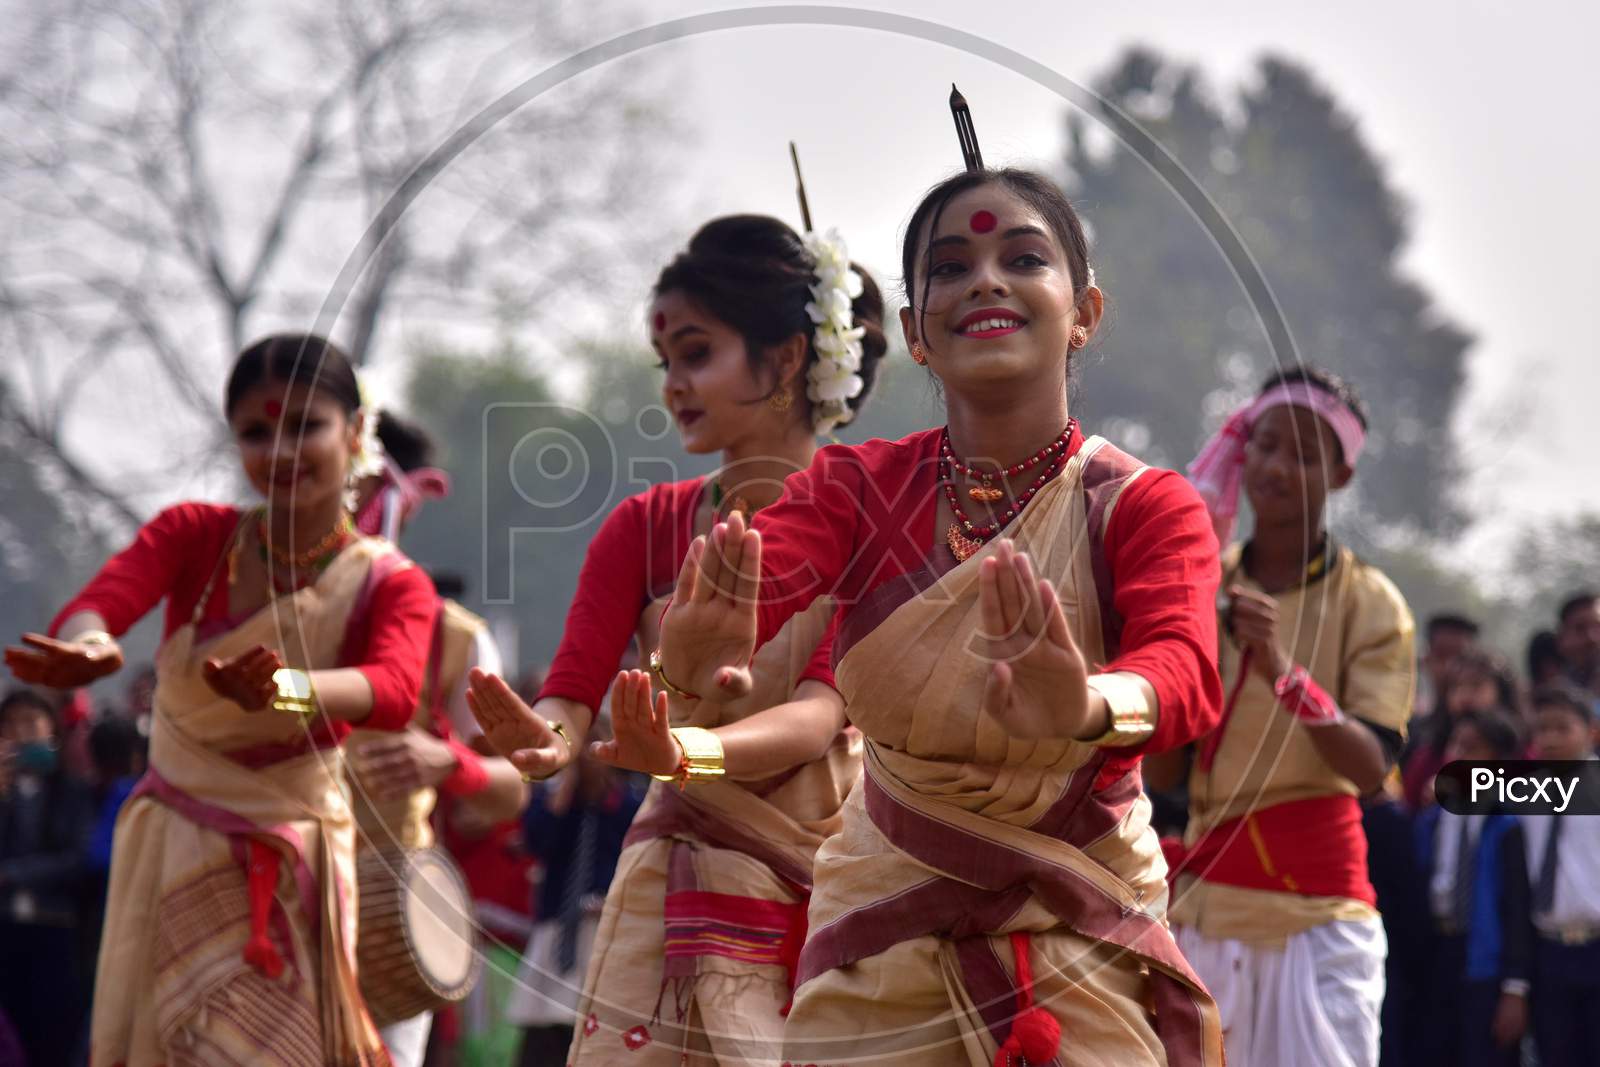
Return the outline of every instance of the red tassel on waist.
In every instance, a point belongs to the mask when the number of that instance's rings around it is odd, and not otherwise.
[[[247,886],[250,911],[250,936],[243,950],[243,959],[269,978],[277,978],[283,971],[284,963],[280,954],[268,938],[267,928],[279,871],[281,857],[275,848],[252,837],[247,846]]]
[[[1053,1060],[1059,1051],[1061,1035],[1059,1022],[1047,1010],[1034,1005],[1030,953],[1032,936],[1024,931],[1017,931],[1010,935],[1014,955],[1018,993],[1018,1013],[1012,1021],[1010,1034],[997,1051],[993,1067],[1023,1067],[1046,1064]]]

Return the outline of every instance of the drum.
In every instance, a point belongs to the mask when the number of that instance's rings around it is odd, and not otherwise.
[[[356,859],[360,911],[356,954],[360,989],[377,1026],[383,1027],[464,999],[477,982],[481,966],[474,939],[475,915],[463,875],[445,854],[433,848],[408,852],[389,848],[362,850]]]

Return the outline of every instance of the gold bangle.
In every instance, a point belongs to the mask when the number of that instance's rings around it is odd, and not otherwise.
[[[271,705],[274,710],[305,716],[313,714],[318,710],[315,693],[309,674],[301,669],[281,668],[274,672],[272,679],[277,688],[277,694]]]
[[[1110,722],[1105,733],[1083,742],[1100,747],[1122,747],[1141,744],[1154,734],[1155,716],[1146,696],[1141,681],[1134,675],[1117,673],[1089,675],[1087,686],[1106,700]]]
[[[697,695],[676,685],[664,674],[662,650],[658,647],[650,653],[648,660],[649,668],[662,687],[671,693],[684,699],[697,700],[701,698]]]
[[[114,644],[114,637],[104,630],[90,630],[78,635],[71,639],[71,643],[99,646],[105,646]]]
[[[570,757],[574,751],[574,746],[565,723],[552,719],[547,718],[546,723],[549,729],[554,733],[559,736],[566,746]]]
[[[686,783],[714,780],[724,775],[724,749],[719,737],[710,730],[697,727],[676,727],[669,732],[680,748],[681,758],[678,766],[672,773],[664,775],[652,775],[655,779],[666,782],[677,781],[681,789]]]

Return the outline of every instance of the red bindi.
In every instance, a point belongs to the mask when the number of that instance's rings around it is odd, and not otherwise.
[[[272,418],[277,418],[282,414],[283,408],[281,401],[275,400],[268,400],[265,405],[265,410],[267,415]]]
[[[658,333],[664,330],[666,323],[665,315],[661,312],[658,312],[654,315],[653,322],[654,331]]]
[[[997,224],[997,218],[993,213],[987,210],[980,210],[973,213],[968,223],[973,232],[981,234],[991,232]]]

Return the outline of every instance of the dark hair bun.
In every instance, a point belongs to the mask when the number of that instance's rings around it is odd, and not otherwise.
[[[378,413],[376,434],[385,454],[404,472],[434,465],[435,443],[431,435],[419,426],[386,409]]]
[[[752,372],[763,369],[763,350],[799,333],[809,338],[808,364],[818,358],[812,339],[815,327],[805,311],[816,266],[800,235],[781,220],[768,216],[747,214],[721,217],[708,222],[695,233],[686,248],[661,271],[654,292],[680,291],[713,316],[743,336]],[[851,305],[856,325],[863,328],[862,392],[850,402],[851,411],[859,411],[876,379],[877,364],[888,348],[882,325],[884,306],[880,289],[870,275],[857,264],[852,264],[863,279],[863,292]]]

